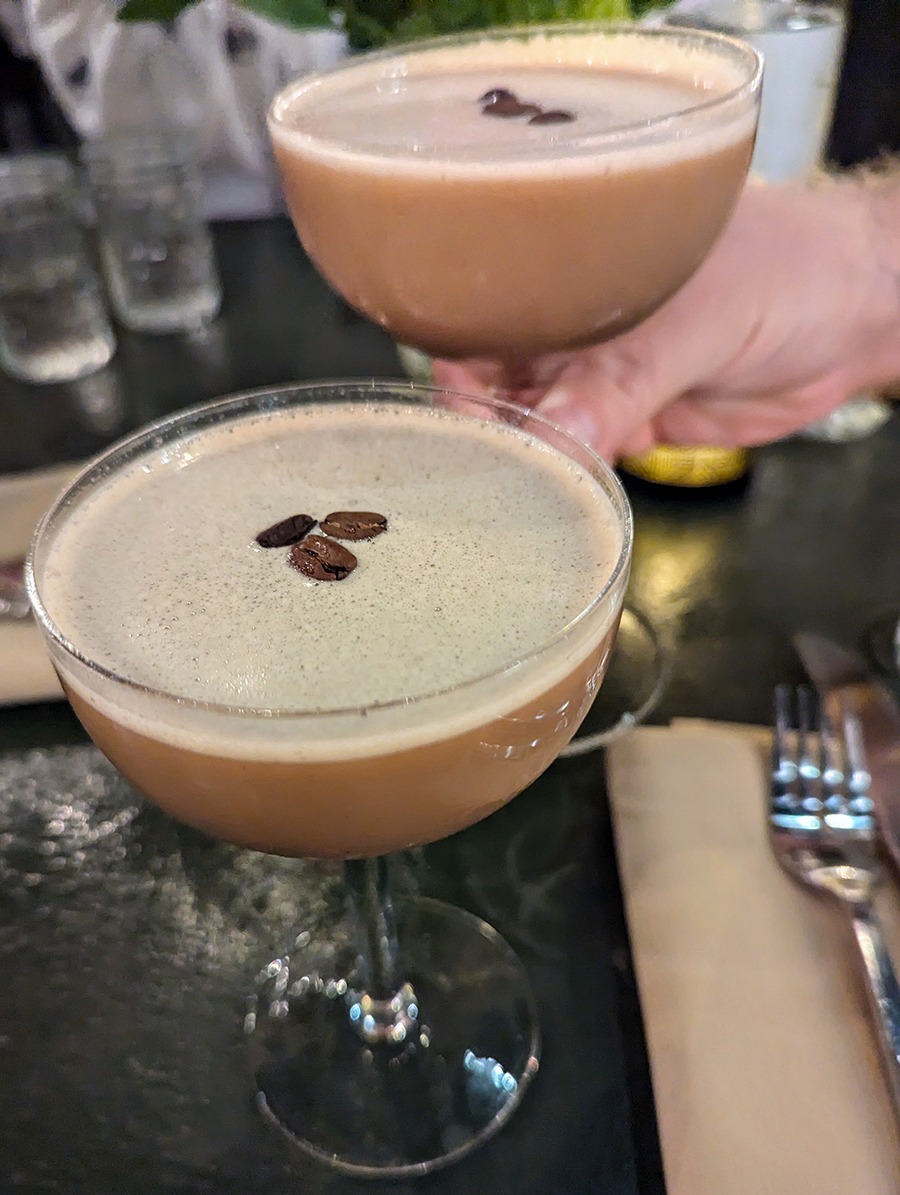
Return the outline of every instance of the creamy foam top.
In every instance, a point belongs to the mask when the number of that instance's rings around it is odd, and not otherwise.
[[[442,152],[465,158],[499,150],[519,153],[540,152],[555,139],[570,140],[574,132],[586,135],[610,132],[683,110],[703,99],[702,93],[689,82],[664,76],[619,72],[603,73],[586,69],[494,69],[411,76],[401,80],[395,78],[367,80],[343,91],[323,95],[314,112],[298,111],[297,125],[318,137],[365,151],[392,154],[411,152],[421,156]],[[529,124],[527,119],[492,117],[483,113],[478,98],[498,86],[514,92],[522,101],[536,101],[545,109],[568,109],[575,121],[550,126]],[[377,119],[360,120],[363,111],[377,112]]]
[[[581,159],[610,158],[652,145],[660,162],[712,150],[751,134],[754,106],[750,101],[716,108],[713,102],[739,90],[747,80],[746,65],[714,44],[646,33],[610,35],[595,31],[577,36],[537,35],[527,40],[490,40],[420,49],[391,57],[363,58],[349,67],[296,83],[275,100],[271,116],[272,135],[285,149],[392,169],[414,169],[440,162],[445,169],[500,168],[564,160],[569,167]],[[526,119],[484,116],[478,101],[485,92],[502,86],[523,100],[574,112],[576,120],[562,124],[529,125]]]
[[[614,570],[622,537],[608,497],[592,476],[536,439],[503,424],[488,424],[458,415],[385,404],[301,407],[218,426],[146,457],[97,487],[60,527],[40,583],[49,615],[80,652],[130,680],[191,699],[256,708],[327,709],[387,702],[442,689],[507,666],[543,645],[589,605]],[[375,510],[387,516],[390,530],[373,540],[346,545],[359,557],[358,569],[342,582],[309,581],[288,564],[286,549],[261,549],[254,541],[260,530],[289,515],[304,512],[320,518],[335,509]]]

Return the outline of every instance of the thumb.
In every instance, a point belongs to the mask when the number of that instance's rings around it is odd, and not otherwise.
[[[746,341],[753,326],[753,316],[745,304],[723,303],[718,272],[705,265],[665,304],[629,332],[574,355],[537,406],[543,415],[567,427],[605,457],[613,458],[626,446],[642,443],[650,446],[652,421],[667,406],[700,384],[714,385],[719,374]]]
[[[603,457],[613,460],[626,445],[648,440],[646,429],[660,410],[681,393],[692,379],[673,357],[673,346],[665,336],[665,330],[648,326],[649,322],[607,343],[596,346],[577,354],[561,373],[536,408],[541,414],[566,428],[591,446]]]

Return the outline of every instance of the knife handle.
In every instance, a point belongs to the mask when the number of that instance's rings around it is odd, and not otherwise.
[[[851,918],[853,928],[866,974],[866,986],[871,1012],[876,1025],[882,1063],[897,1117],[900,1119],[900,986],[883,938],[881,928],[873,909],[866,904],[854,905]]]

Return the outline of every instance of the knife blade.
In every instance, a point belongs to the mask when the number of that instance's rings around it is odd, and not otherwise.
[[[888,688],[872,674],[861,654],[838,645],[822,636],[810,633],[798,633],[793,638],[793,645],[818,692],[829,718],[839,724],[842,708],[848,707],[855,712],[860,721],[871,780],[870,794],[878,813],[884,845],[900,873],[900,706]]]

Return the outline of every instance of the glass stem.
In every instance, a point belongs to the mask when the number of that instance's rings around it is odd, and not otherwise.
[[[349,1012],[351,1023],[363,1039],[373,1044],[399,1045],[407,1040],[417,1025],[418,1009],[414,992],[410,982],[401,980],[396,921],[390,890],[387,859],[382,856],[372,859],[352,859],[345,862],[346,881],[357,932],[359,973],[362,990],[349,993]]]

